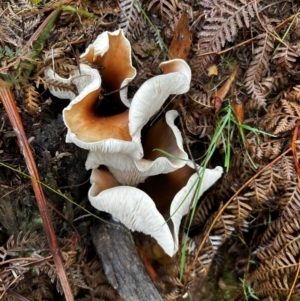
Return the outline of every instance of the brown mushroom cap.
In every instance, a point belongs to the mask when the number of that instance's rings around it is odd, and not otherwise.
[[[137,187],[149,195],[154,201],[158,210],[166,219],[170,217],[170,206],[177,192],[185,186],[189,178],[194,174],[195,174],[195,170],[190,167],[186,165],[178,170],[165,174],[161,174],[147,178],[144,183],[140,183]]]
[[[96,115],[94,106],[95,104],[95,100],[98,96],[97,91],[95,91],[83,98],[81,102],[77,103],[72,106],[72,110],[64,110],[64,119],[67,126],[71,129],[73,134],[80,140],[84,142],[95,142],[107,139],[119,139],[125,141],[132,141],[128,128],[128,110],[124,111],[124,112],[117,115],[109,116],[105,117]]]
[[[108,91],[117,91],[113,95],[114,99],[125,106],[129,106],[127,95],[127,88],[121,89],[125,86],[136,76],[136,69],[132,66],[131,55],[131,46],[128,40],[126,39],[122,30],[118,30],[114,32],[105,32],[98,36],[98,38],[88,47],[86,51],[81,57],[86,59],[89,63],[95,64],[101,67],[100,71],[102,79],[103,87]]]
[[[149,129],[142,140],[141,150],[146,154],[143,158],[136,159],[135,157],[121,153],[105,153],[100,151],[90,152],[87,159],[86,164],[86,169],[94,169],[101,165],[105,165],[119,182],[121,184],[135,186],[144,181],[147,177],[163,173],[168,173],[184,166],[188,160],[188,156],[183,147],[183,143],[180,131],[174,123],[175,120],[178,116],[178,112],[174,110],[171,110],[162,118],[151,127]],[[115,145],[117,148],[120,141],[115,141]],[[163,151],[153,150],[156,148],[160,149]],[[170,156],[162,152],[167,152],[172,156]]]

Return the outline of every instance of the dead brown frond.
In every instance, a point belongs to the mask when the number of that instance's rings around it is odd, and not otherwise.
[[[212,53],[217,53],[224,47],[226,42],[232,42],[236,39],[238,31],[243,28],[249,28],[252,19],[255,15],[253,6],[255,2],[242,0],[236,1],[227,0],[222,3],[203,1],[202,2],[209,10],[206,15],[205,23],[198,35],[199,38],[197,55],[196,68],[202,70],[207,68],[211,64],[215,57]]]
[[[279,67],[284,70],[284,69],[289,73],[295,75],[299,73],[300,71],[294,67],[297,65],[295,63],[298,57],[300,56],[296,54],[297,53],[291,51],[288,47],[280,47],[277,54],[273,56],[273,59],[277,61],[278,67]]]
[[[38,98],[39,94],[35,89],[34,86],[30,85],[30,86],[25,87],[25,95],[24,104],[26,109],[32,116],[36,116],[38,114],[39,108],[39,102]]]
[[[76,87],[72,85],[66,84],[68,83],[63,83],[60,81],[53,79],[47,79],[46,82],[48,88],[51,88],[55,90],[62,91],[69,91],[75,94],[76,96],[78,93]]]
[[[267,69],[268,64],[269,56],[271,52],[274,48],[274,44],[273,37],[266,33],[264,33],[257,36],[258,41],[257,44],[258,47],[254,50],[252,60],[248,69],[245,75],[245,86],[248,93],[257,101],[259,106],[265,106],[266,102],[265,97],[262,90],[261,91],[260,83],[264,75],[266,75],[268,68]]]
[[[141,11],[140,10],[141,4],[139,1],[133,0],[120,0],[119,3],[121,10],[119,21],[120,28],[122,28],[124,32],[125,35],[130,39],[137,40],[141,34],[145,26],[145,22],[144,17]]]
[[[213,130],[213,115],[214,107],[212,104],[210,99],[211,95],[204,93],[194,93],[190,94],[188,99],[185,103],[185,105],[181,106],[181,112],[185,121],[186,126],[188,131],[193,135],[198,136],[196,137],[202,138],[206,136],[211,137]]]
[[[268,106],[269,114],[267,114],[261,119],[260,123],[260,127],[263,127],[267,131],[276,135],[277,134],[286,132],[292,130],[300,119],[300,106],[298,102],[293,101],[289,101],[285,99],[281,99],[279,102],[279,105],[274,103]],[[294,92],[291,97],[295,97]],[[289,96],[286,97],[289,98]]]
[[[1,262],[4,267],[0,269],[0,295],[4,298],[0,300],[9,301],[14,295],[23,295],[24,299],[28,297],[33,300],[41,300],[37,298],[53,298],[53,284],[58,292],[63,293],[62,288],[58,278],[57,271],[49,251],[46,247],[46,241],[45,237],[36,233],[24,233],[20,232],[17,236],[11,236],[8,240],[5,246],[0,246],[0,254]],[[75,300],[89,300],[99,298],[105,300],[122,300],[109,285],[103,272],[100,262],[95,260],[86,263],[85,253],[74,251],[76,246],[70,245],[63,253],[67,273],[71,286],[72,291],[74,296],[81,296],[83,292],[87,296],[84,298],[78,298]]]
[[[152,0],[149,4],[147,10],[149,11],[152,7],[156,9],[162,17],[171,20],[173,19],[173,15],[176,14],[178,6],[178,0]]]

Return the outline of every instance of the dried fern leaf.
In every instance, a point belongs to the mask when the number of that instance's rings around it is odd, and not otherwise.
[[[287,187],[279,202],[279,206],[282,213],[281,213],[283,217],[284,217],[288,220],[290,218],[292,218],[300,213],[300,186],[299,184],[294,182],[287,186]]]
[[[40,236],[35,232],[28,232],[24,234],[22,233],[24,232],[19,232],[16,238],[13,234],[7,241],[6,246],[7,247],[2,246],[2,250],[5,250],[5,253],[1,255],[0,253],[0,256],[4,261],[7,255],[12,256],[16,256],[20,255],[21,252],[29,251],[33,251],[42,247],[43,249],[43,244],[44,240],[41,240]]]
[[[52,88],[56,90],[63,91],[70,91],[72,92],[76,95],[79,93],[74,85],[70,85],[54,79],[46,78],[46,83],[48,88]]]
[[[230,214],[222,214],[215,224],[212,233],[213,231],[213,236],[209,236],[212,239],[212,237],[217,238],[214,240],[212,240],[218,242],[214,245],[215,250],[217,250],[220,246],[220,245],[224,243],[226,239],[230,238],[235,229],[235,221],[236,217],[234,215]]]
[[[285,99],[281,99],[279,102],[280,105],[276,104],[268,106],[269,113],[264,116],[260,121],[259,126],[272,133],[276,135],[277,134],[285,132],[292,130],[300,119],[300,103],[292,101],[289,101]]]
[[[47,274],[53,284],[57,278],[57,273],[56,269],[54,265],[49,263],[50,262],[46,261],[44,262],[43,262],[37,266],[36,267],[36,271],[37,275],[40,275],[43,271],[43,273]]]
[[[264,233],[261,239],[260,247],[258,248],[263,249],[268,246],[271,245],[274,240],[276,236],[280,231],[284,225],[285,221],[285,220],[279,218],[275,220],[274,220],[268,228]]]
[[[261,265],[268,265],[268,260],[273,262],[275,257],[282,256],[286,256],[288,252],[294,255],[292,256],[296,256],[299,251],[299,240],[292,235],[295,231],[299,231],[299,222],[295,219],[290,219],[292,220],[283,222],[282,227],[274,237],[272,241],[268,245],[264,247],[260,246],[259,250],[257,252],[257,256],[261,261]]]
[[[249,67],[246,72],[244,81],[246,90],[248,94],[250,94],[252,98],[256,100],[259,106],[266,106],[266,100],[260,85],[262,79],[265,75],[269,68],[269,56],[271,52],[274,48],[274,44],[273,37],[266,33],[264,33],[257,36],[258,41],[257,46],[253,51],[253,57]]]
[[[237,4],[229,0],[224,0],[221,6],[217,5],[217,7],[220,9],[219,16],[210,17],[206,18],[205,23],[202,30],[199,35],[199,39],[203,38],[209,41],[209,44],[206,51],[218,51],[225,46],[226,41],[230,42],[234,41],[237,34],[239,28],[248,27],[250,26],[250,20],[255,16],[253,4],[254,6],[254,2],[250,1],[245,1],[239,0]]]
[[[193,220],[193,224],[194,226],[198,225],[202,225],[207,221],[207,217],[218,208],[219,204],[219,200],[215,195],[209,194],[202,200],[201,201],[199,207],[198,207],[195,215]]]
[[[25,87],[25,95],[24,104],[26,109],[30,114],[31,115],[35,117],[38,113],[39,109],[39,99],[38,101],[39,94],[32,85],[28,85],[30,86]]]
[[[256,287],[255,292],[257,296],[271,296],[277,298],[282,299],[283,296],[287,296],[288,292],[289,294],[290,287],[288,279],[286,275],[282,276],[284,277],[275,277],[269,280],[265,281],[261,283]]]
[[[300,57],[296,53],[290,50],[290,48],[286,47],[280,47],[279,49],[278,47],[278,52],[277,54],[273,56],[273,58],[282,69],[293,75],[299,74],[300,72],[300,70],[296,68],[295,64],[296,60]]]
[[[192,267],[192,269],[196,275],[207,275],[212,262],[216,252],[216,250],[214,250],[219,248],[215,245],[220,245],[218,239],[212,239],[212,241],[209,237],[205,242],[205,244],[198,257],[195,263]],[[201,243],[203,235],[198,235],[192,239],[196,247]],[[195,256],[189,255],[193,258]]]
[[[290,101],[300,102],[300,85],[297,85],[293,87],[292,91],[290,91],[287,93],[286,98],[289,102]]]
[[[177,11],[178,5],[178,0],[152,0],[149,4],[147,10],[150,11],[150,9],[154,6],[156,10],[158,10],[161,16],[170,20],[172,20]]]
[[[223,203],[224,203],[229,199],[232,194],[231,186],[233,182],[233,176],[231,172],[224,177],[222,179],[217,185],[214,190],[209,191],[200,202],[195,214],[193,221],[193,226],[200,225],[204,225],[212,214],[220,209]]]
[[[199,39],[197,55],[198,57],[197,61],[195,62],[196,68],[201,70],[205,69],[212,63],[214,56],[210,54],[202,58],[202,54],[207,53],[220,51],[222,47],[224,47],[226,42],[233,42],[236,38],[239,29],[244,27],[249,28],[251,19],[255,16],[254,9],[254,1],[237,0],[237,5],[234,1],[226,0],[222,1],[222,5],[219,5],[216,1],[212,1],[209,5],[211,9],[207,14],[202,30],[198,34]]]
[[[253,179],[249,185],[250,191],[244,194],[244,197],[251,199],[251,204],[255,205],[257,209],[260,208],[267,207],[271,206],[271,202],[272,198],[277,191],[277,183],[276,181],[278,177],[278,171],[274,167],[270,167],[263,172],[258,178]]]
[[[276,139],[264,142],[259,142],[261,143],[257,145],[253,145],[249,144],[249,146],[251,150],[252,157],[255,159],[256,158],[260,160],[268,160],[276,158],[281,153],[286,142],[284,139]]]
[[[228,210],[234,217],[234,222],[235,229],[238,229],[242,231],[247,232],[249,227],[248,221],[247,220],[249,217],[252,211],[252,207],[248,204],[247,205],[248,200],[249,199],[241,196],[236,196],[227,208],[227,212]]]
[[[283,91],[281,90],[285,88],[283,87],[287,87],[289,83],[289,79],[287,75],[281,71],[279,72],[278,72],[269,77],[265,78],[262,79],[261,84],[262,88],[262,92],[265,97],[269,95],[270,93],[278,91]]]
[[[192,134],[202,138],[206,136],[211,137],[213,133],[214,129],[213,124],[214,124],[213,120],[214,116],[213,117],[214,108],[210,100],[210,95],[207,93],[194,93],[189,96],[189,100],[181,107],[181,111],[187,130]]]
[[[119,5],[121,9],[121,13],[119,17],[119,26],[123,29],[124,33],[130,40],[131,36],[134,40],[138,39],[142,32],[145,25],[145,23],[143,15],[140,10],[141,4],[139,0],[120,0]]]
[[[281,188],[286,188],[286,183],[296,182],[297,180],[297,174],[295,168],[294,160],[293,156],[284,156],[277,164],[277,169],[280,170],[281,178],[284,179],[283,184],[282,182],[283,187]]]

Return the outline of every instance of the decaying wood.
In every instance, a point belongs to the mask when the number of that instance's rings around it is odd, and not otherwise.
[[[125,227],[111,220],[114,225],[106,223],[100,221],[96,221],[91,229],[92,239],[103,265],[103,268],[109,282],[112,286],[120,295],[125,301],[158,301],[163,300],[152,282],[143,265],[138,254],[137,250],[130,233],[121,229]]]

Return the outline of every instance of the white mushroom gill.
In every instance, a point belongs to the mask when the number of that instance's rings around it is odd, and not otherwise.
[[[173,200],[170,209],[170,215],[173,226],[173,231],[171,231],[165,219],[157,209],[154,201],[144,192],[140,189],[128,186],[118,186],[117,182],[111,174],[106,170],[93,169],[91,177],[91,186],[88,196],[91,203],[97,209],[111,214],[131,230],[145,233],[153,237],[166,253],[171,257],[177,252],[179,244],[178,239],[179,229],[182,217],[187,214],[194,198],[195,192],[198,188],[199,175],[195,173],[189,178],[185,186],[177,192]],[[222,168],[218,167],[212,170],[208,169],[205,170],[200,191],[199,196],[219,179],[222,173]],[[108,182],[112,184],[108,188],[107,184]]]

